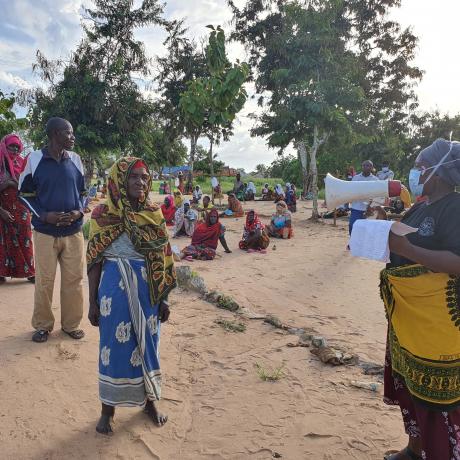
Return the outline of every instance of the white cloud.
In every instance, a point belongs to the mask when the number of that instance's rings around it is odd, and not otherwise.
[[[0,70],[0,85],[5,91],[18,89],[25,89],[33,87],[29,82],[14,74]]]

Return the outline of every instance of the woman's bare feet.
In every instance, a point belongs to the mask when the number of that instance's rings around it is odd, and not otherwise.
[[[389,452],[385,455],[384,460],[422,460],[421,453],[421,445],[420,438],[416,438],[410,437],[409,440],[408,446],[402,450],[398,452],[393,453],[394,451]]]
[[[143,412],[147,413],[154,423],[154,424],[158,426],[162,426],[166,423],[168,419],[167,415],[164,415],[158,412],[154,403],[155,402],[148,400],[145,407]]]
[[[96,431],[101,434],[108,435],[113,434],[112,423],[115,411],[115,407],[104,404],[102,404],[101,416],[96,427]]]

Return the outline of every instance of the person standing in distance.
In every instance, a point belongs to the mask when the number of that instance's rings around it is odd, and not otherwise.
[[[394,178],[394,172],[390,169],[388,161],[383,161],[381,170],[377,172],[377,178],[380,180],[393,180]]]
[[[368,202],[356,201],[351,203],[351,212],[349,220],[349,232],[350,236],[355,222],[360,219],[365,219],[368,210],[369,204]],[[352,177],[352,181],[376,181],[379,179],[372,173],[374,166],[371,160],[367,160],[362,163],[362,172]]]
[[[53,293],[57,264],[59,262],[61,274],[61,327],[64,332],[74,339],[84,338],[84,331],[79,328],[83,313],[83,277],[85,261],[84,240],[82,231],[83,203],[85,189],[83,165],[79,155],[72,151],[75,141],[72,125],[65,119],[55,117],[48,120],[46,127],[48,145],[30,154],[19,181],[20,197],[31,211],[35,252],[36,279],[32,323],[35,332],[32,337],[33,342],[46,342],[49,334],[53,329],[55,320],[52,310]]]

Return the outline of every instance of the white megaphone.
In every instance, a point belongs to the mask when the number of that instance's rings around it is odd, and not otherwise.
[[[357,181],[346,181],[338,179],[328,173],[325,179],[325,196],[327,208],[332,210],[345,203],[356,201],[367,201],[374,198],[384,198],[401,196],[401,182],[393,180]]]

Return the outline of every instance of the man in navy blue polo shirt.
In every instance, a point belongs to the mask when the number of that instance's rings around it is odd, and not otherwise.
[[[61,118],[51,118],[46,125],[46,133],[48,137],[48,145],[40,150],[32,152],[28,157],[26,166],[20,177],[19,185],[21,198],[31,211],[34,236],[36,279],[32,325],[36,331],[31,339],[36,342],[46,342],[49,334],[53,329],[55,320],[52,311],[52,302],[57,263],[59,262],[61,274],[60,302],[61,306],[61,329],[74,339],[84,338],[84,333],[79,327],[83,314],[83,302],[84,240],[82,232],[83,208],[83,199],[85,192],[83,165],[79,156],[70,150],[74,147],[75,139],[72,126],[68,121]]]

